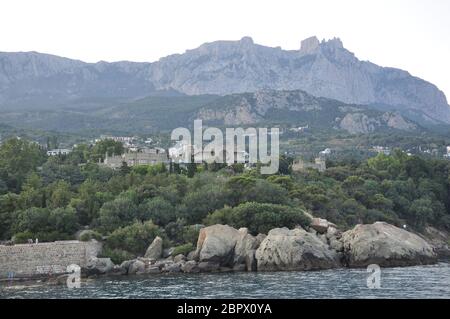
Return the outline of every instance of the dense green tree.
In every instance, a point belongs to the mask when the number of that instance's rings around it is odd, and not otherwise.
[[[194,176],[197,171],[197,164],[195,163],[188,163],[187,166],[187,176],[190,178],[194,177]]]
[[[8,193],[0,196],[0,239],[3,240],[10,239],[12,235],[12,228],[14,220],[15,211],[19,209],[19,201],[20,203],[19,195],[12,193]]]
[[[159,174],[163,174],[167,172],[167,168],[165,164],[164,163],[160,163],[158,164],[152,165],[148,165],[147,168],[147,174],[153,175],[154,176]]]
[[[99,224],[101,229],[106,232],[110,232],[120,227],[126,226],[132,223],[136,219],[138,218],[138,209],[134,201],[130,198],[123,197],[119,197],[112,201],[105,203],[101,208],[99,214]]]
[[[70,203],[71,207],[75,208],[79,219],[79,222],[83,225],[88,225],[92,223],[95,219],[99,217],[99,211],[103,204],[108,201],[112,201],[115,197],[110,193],[104,192],[104,185],[97,181],[91,179],[87,179],[78,189],[78,197],[72,199]]]
[[[6,194],[8,191],[8,187],[6,182],[0,177],[0,195]]]
[[[177,217],[186,219],[190,224],[200,223],[207,215],[207,214],[225,206],[228,202],[227,191],[217,185],[212,185],[208,187],[207,186],[188,193],[184,198],[178,210],[178,215]]]
[[[95,144],[91,151],[90,157],[90,160],[96,163],[100,160],[104,161],[105,155],[111,156],[116,155],[122,155],[124,152],[124,148],[122,143],[111,139],[107,139],[100,141]]]
[[[279,174],[284,175],[288,175],[292,173],[291,167],[293,163],[293,158],[285,156],[286,155],[281,155],[279,161],[279,171],[278,169]]]
[[[100,166],[94,163],[88,163],[84,165],[83,166],[81,172],[83,175],[85,179],[90,179],[101,182],[107,182],[115,175],[116,175],[115,171],[111,169],[106,167]]]
[[[421,230],[426,224],[428,220],[432,218],[433,215],[432,204],[431,200],[427,198],[421,198],[413,201],[409,210],[412,220],[414,227]]]
[[[175,208],[168,201],[161,197],[156,197],[147,200],[142,203],[139,207],[139,216],[140,220],[144,221],[151,220],[157,225],[164,227],[170,222],[176,221],[176,215]]]
[[[20,198],[20,207],[23,209],[34,207],[46,207],[46,197],[45,190],[43,187],[42,179],[35,173],[31,173],[28,177],[22,187],[22,191],[19,196]]]
[[[42,167],[39,174],[42,178],[44,184],[48,185],[55,182],[59,180],[64,180],[73,185],[78,185],[82,183],[85,179],[85,177],[82,173],[78,165],[73,165],[64,161],[60,158],[56,157],[51,157]]]
[[[73,195],[70,189],[70,184],[65,181],[61,180],[53,183],[47,187],[48,191],[47,202],[47,206],[52,209],[60,207],[65,207],[69,204],[71,199]]]
[[[240,202],[256,202],[263,203],[282,204],[286,204],[288,201],[288,191],[280,185],[275,184],[263,179],[260,179],[255,182],[255,184],[246,189],[241,190],[241,198]]]
[[[78,222],[75,211],[71,208],[59,208],[54,210],[50,210],[46,208],[37,208],[33,207],[25,210],[20,211],[16,214],[13,227],[14,234],[26,234],[33,239],[37,238],[41,241],[49,241],[70,239],[79,228]]]
[[[0,145],[0,176],[2,176],[3,182],[7,185],[8,189],[15,191],[19,191],[28,174],[36,170],[37,167],[45,161],[45,153],[38,144],[27,141],[25,139],[13,138],[14,139],[9,139]]]
[[[51,211],[49,217],[49,221],[53,230],[58,232],[62,234],[72,235],[79,230],[79,226],[78,219],[76,212],[72,207],[68,207],[64,208],[60,207]]]

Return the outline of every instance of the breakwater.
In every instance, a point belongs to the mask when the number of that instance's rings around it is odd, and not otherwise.
[[[33,244],[23,244],[8,246],[4,245],[0,245],[0,279],[9,278],[22,278],[39,277],[65,273],[68,265],[76,264],[84,268],[91,257],[95,257],[101,252],[101,243],[94,241],[85,242],[77,241],[57,241],[57,242]]]

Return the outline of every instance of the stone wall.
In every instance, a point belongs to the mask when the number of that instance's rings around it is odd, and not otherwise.
[[[14,278],[47,276],[50,274],[60,274],[65,272],[68,265],[75,264],[84,267],[91,256],[92,257],[97,256],[101,250],[101,243],[94,241],[87,242],[73,241],[61,241],[57,242],[32,244],[24,244],[9,246],[0,245],[0,278],[8,278],[13,274]]]

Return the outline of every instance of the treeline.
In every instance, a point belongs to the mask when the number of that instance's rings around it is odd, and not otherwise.
[[[130,167],[114,170],[97,165],[98,158],[109,152],[117,154],[124,150],[112,141],[104,141],[92,147],[80,144],[70,155],[47,158],[44,151],[36,145],[23,140],[12,139],[5,142],[0,148],[0,239],[23,243],[29,238],[49,241],[74,238],[83,229],[82,240],[105,238],[105,253],[117,262],[143,254],[155,236],[162,236],[166,246],[176,246],[178,251],[187,252],[193,249],[202,224],[225,223],[237,228],[246,226],[253,234],[264,233],[275,227],[293,227],[310,223],[305,211],[329,219],[345,229],[359,223],[369,223],[380,220],[420,230],[428,224],[450,230],[449,197],[449,162],[426,160],[396,152],[391,156],[381,155],[363,162],[328,163],[329,168],[324,174],[313,170],[292,174],[289,167],[290,160],[282,158],[280,175],[266,176],[259,174],[259,169],[245,170],[241,164],[228,167],[221,165],[191,165],[186,168],[162,165]]]

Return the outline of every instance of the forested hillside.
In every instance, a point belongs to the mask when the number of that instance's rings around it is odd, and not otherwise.
[[[101,142],[92,147],[79,144],[69,156],[47,157],[40,147],[23,139],[12,139],[4,142],[0,148],[0,239],[24,243],[29,237],[45,241],[74,238],[77,231],[89,228],[91,232],[85,234],[83,239],[106,237],[106,253],[117,262],[143,253],[156,235],[163,236],[166,245],[176,246],[181,250],[193,250],[200,224],[224,223],[236,227],[248,227],[253,234],[263,233],[274,227],[304,225],[309,223],[308,213],[328,219],[345,229],[359,223],[385,221],[419,231],[427,225],[450,230],[450,162],[410,156],[398,151],[391,156],[381,155],[362,162],[328,162],[328,169],[322,173],[312,170],[296,173],[290,171],[291,158],[282,157],[279,174],[271,176],[260,175],[257,167],[246,171],[241,164],[228,167],[220,165],[189,165],[185,170],[174,164],[167,168],[163,165],[127,167],[115,171],[95,165],[97,157],[108,151],[121,152],[120,145],[110,141]]]

